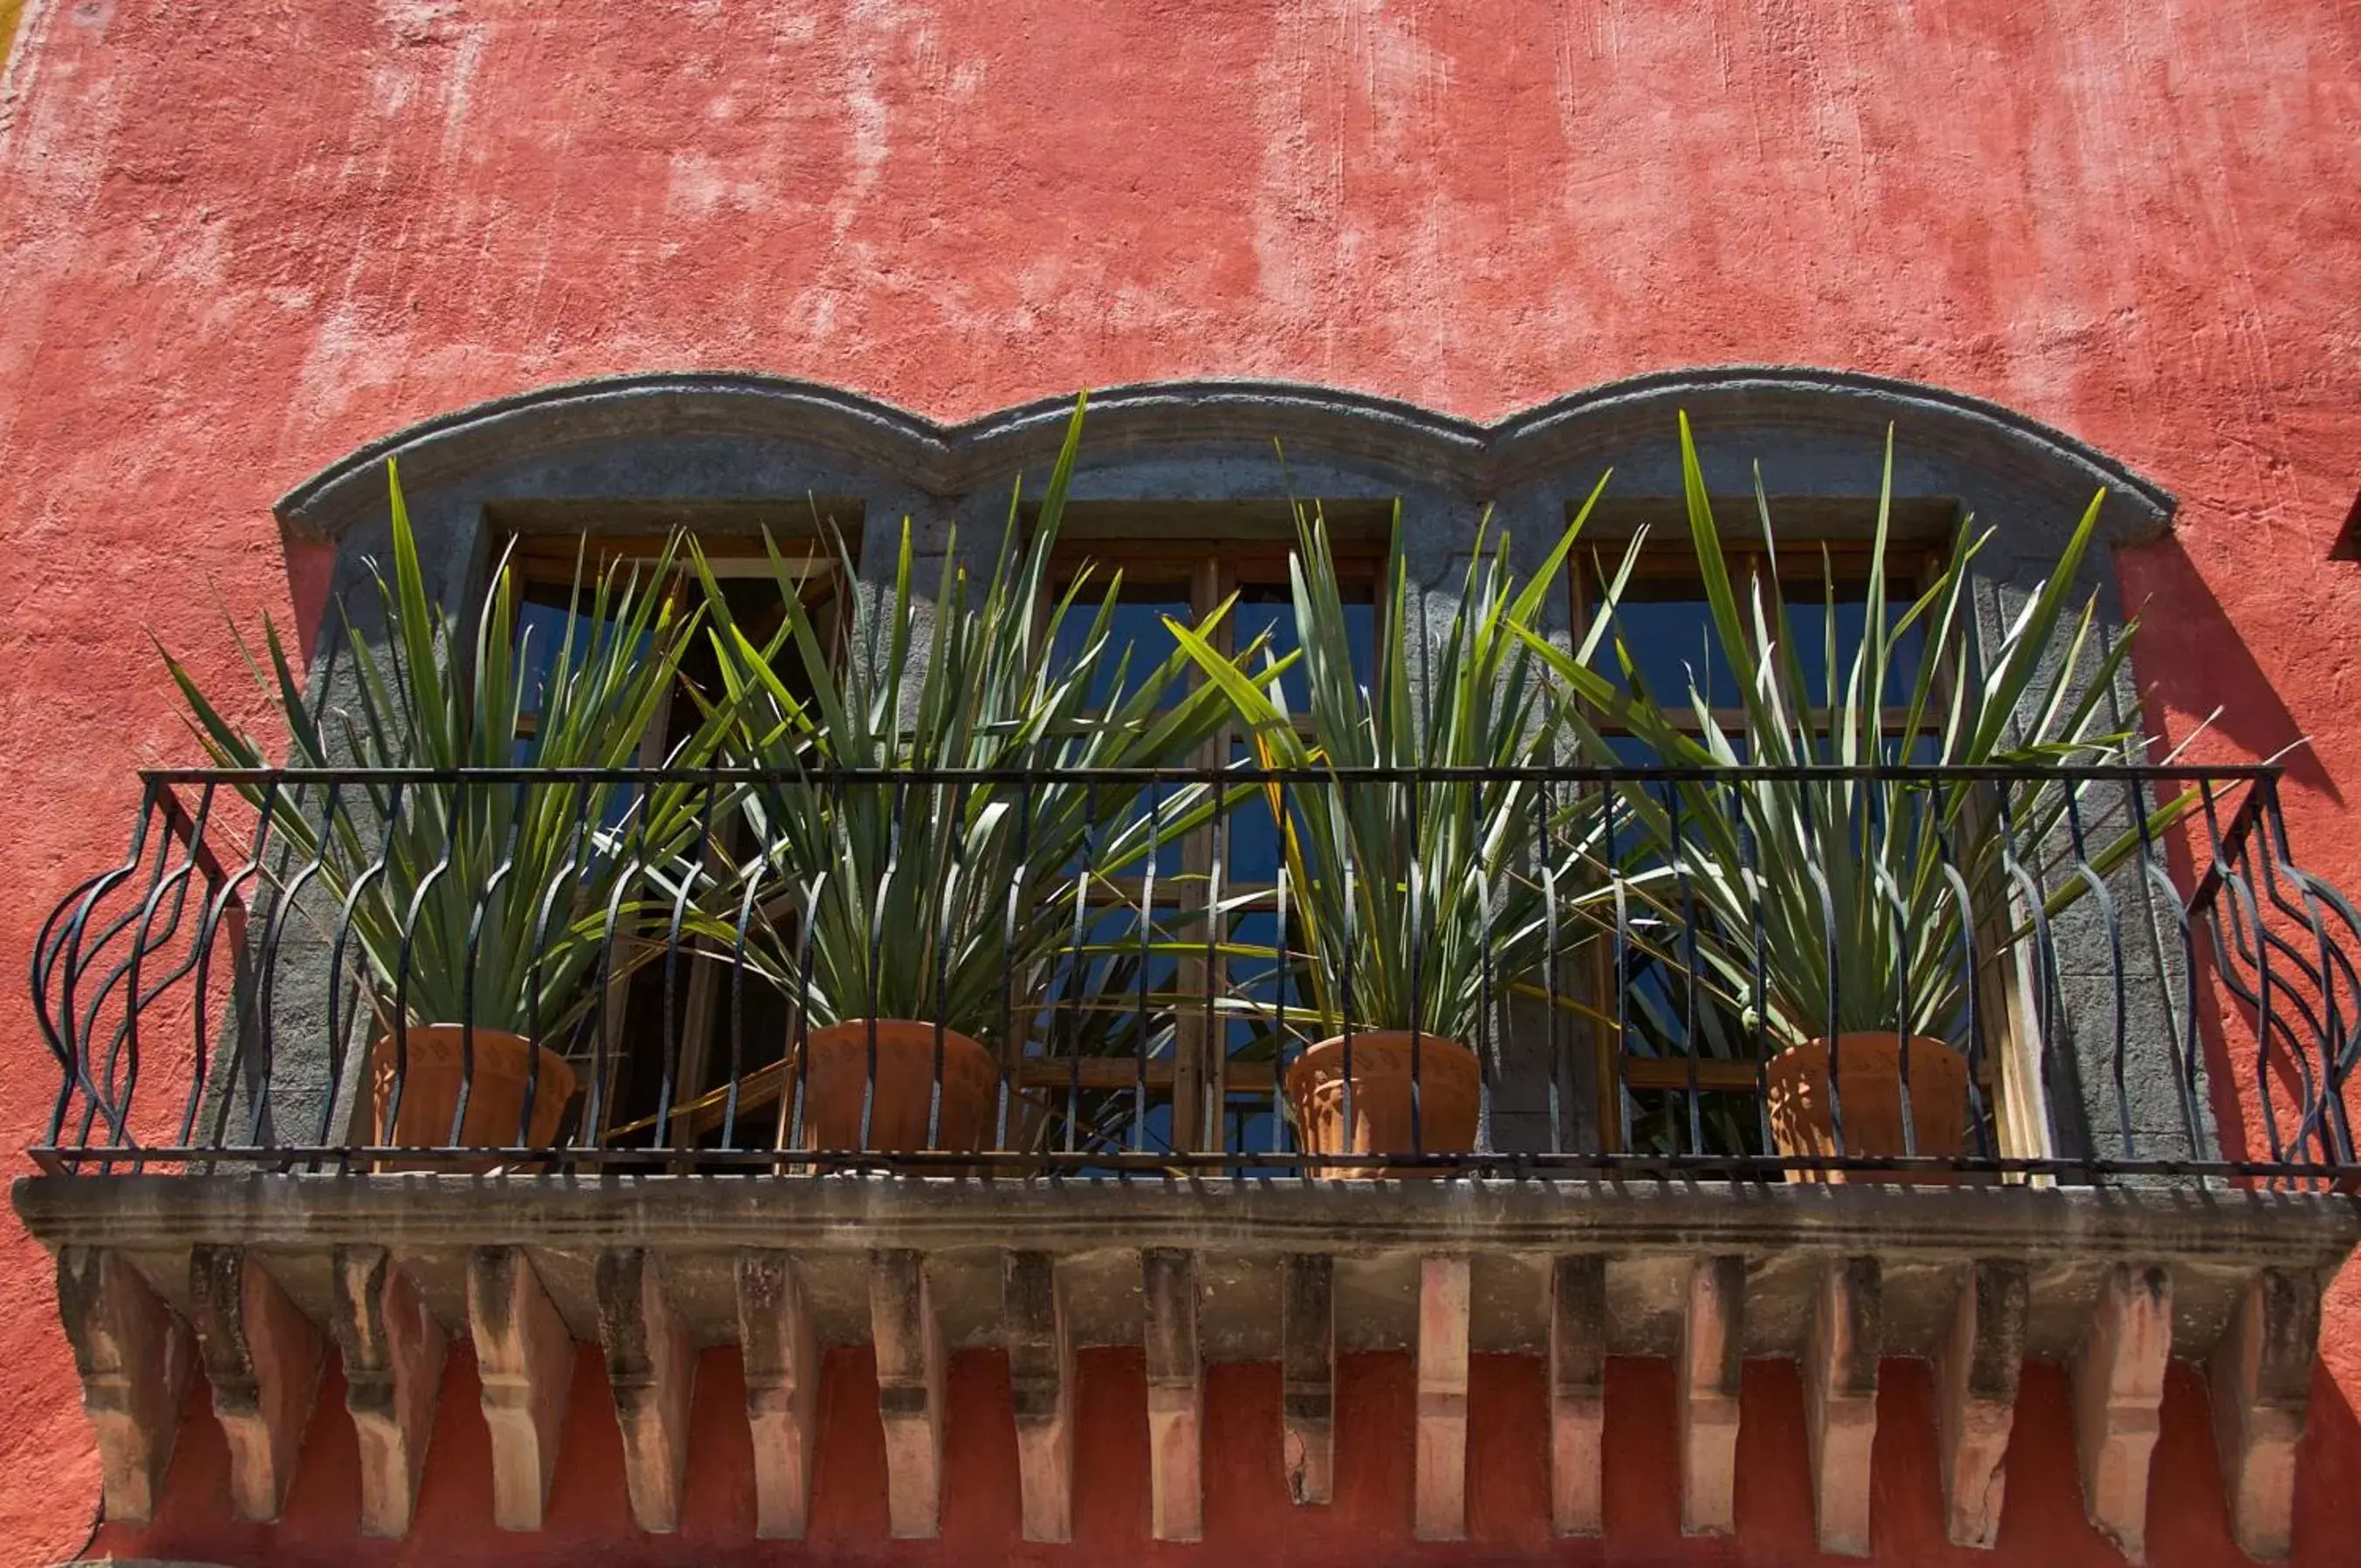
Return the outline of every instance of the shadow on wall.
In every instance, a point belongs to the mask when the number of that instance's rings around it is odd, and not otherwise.
[[[2334,805],[2344,805],[2341,793],[2302,735],[2294,718],[2246,647],[2240,632],[2179,542],[2168,539],[2152,545],[2119,549],[2116,560],[2124,605],[2142,624],[2133,664],[2144,698],[2144,717],[2151,729],[2176,742],[2218,708],[2220,715],[2192,751],[2191,760],[2224,762],[2266,758],[2294,747],[2284,759],[2290,783]]]

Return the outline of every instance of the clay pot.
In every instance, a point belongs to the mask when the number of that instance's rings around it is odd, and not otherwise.
[[[1904,1157],[1900,1042],[1893,1032],[1848,1032],[1839,1036],[1839,1079],[1845,1146],[1839,1152],[1831,1124],[1828,1041],[1817,1038],[1778,1054],[1767,1066],[1767,1104],[1774,1145],[1781,1155],[1831,1157],[1840,1154]],[[1958,1156],[1966,1137],[1968,1068],[1964,1057],[1938,1039],[1917,1036],[1909,1042],[1911,1120],[1916,1156]],[[1950,1183],[1954,1173],[1790,1171],[1788,1181]]]
[[[873,1020],[854,1019],[811,1031],[807,1043],[801,1147],[812,1150],[902,1152],[928,1150],[972,1151],[982,1148],[989,1129],[998,1076],[993,1054],[971,1037],[947,1029],[940,1033],[942,1090],[938,1136],[930,1145],[927,1135],[935,1077],[938,1031],[932,1023],[894,1019],[874,1020],[875,1084],[867,1140],[862,1138],[862,1093],[870,1077]]]
[[[390,1142],[398,1146],[448,1146],[463,1080],[469,1084],[467,1109],[456,1145],[468,1147],[509,1147],[516,1146],[528,1081],[538,1065],[531,1124],[526,1131],[525,1146],[546,1147],[554,1142],[561,1117],[577,1086],[577,1074],[564,1058],[514,1033],[478,1026],[472,1033],[472,1074],[466,1072],[462,1025],[412,1025],[399,1053],[391,1033],[375,1041],[370,1055],[370,1141],[384,1135],[386,1109],[392,1100],[398,1059],[402,1067],[400,1102]],[[490,1168],[493,1161],[432,1167],[478,1172]],[[406,1162],[380,1161],[376,1169],[429,1168]]]
[[[1424,1034],[1418,1038],[1418,1138],[1412,1139],[1412,1034],[1405,1031],[1356,1031],[1351,1037],[1351,1127],[1345,1125],[1345,1041],[1341,1035],[1311,1046],[1290,1067],[1285,1082],[1301,1146],[1308,1154],[1395,1155],[1463,1153],[1474,1148],[1482,1069],[1476,1055],[1456,1041]],[[1416,1167],[1395,1173],[1376,1166],[1328,1167],[1307,1161],[1305,1175],[1363,1179],[1419,1172]]]

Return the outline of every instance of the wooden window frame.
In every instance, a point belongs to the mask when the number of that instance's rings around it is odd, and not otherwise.
[[[1781,597],[1791,608],[1806,596],[1823,598],[1826,585],[1867,587],[1873,546],[1853,538],[1782,542],[1772,551],[1758,545],[1725,545],[1725,557],[1743,609],[1768,562],[1775,573]],[[1620,1091],[1686,1093],[1690,1086],[1688,1055],[1645,1056],[1631,1052],[1604,1027],[1592,1030],[1597,1044],[1594,1069],[1600,1093],[1594,1110],[1602,1149],[1620,1153],[1621,1115],[1612,1098]],[[1578,642],[1588,632],[1599,589],[1620,566],[1626,546],[1620,542],[1579,548],[1568,563],[1567,600],[1573,638]],[[1890,601],[1912,602],[1938,577],[1947,552],[1939,537],[1888,543],[1886,584]],[[1692,586],[1704,597],[1694,551],[1687,543],[1641,546],[1630,581],[1649,589]],[[1999,985],[2000,1004],[1980,1003],[1979,1011],[2000,1022],[2007,1036],[1996,1049],[1987,1049],[1980,1077],[1988,1097],[1997,1078],[2015,1076],[2008,1066],[2017,1056],[2017,975],[1978,980],[1989,991]],[[1695,1061],[1699,1092],[1758,1094],[1763,1091],[1759,1062],[1700,1058]],[[1594,945],[1587,977],[1594,997],[1611,998],[1614,982],[1608,955]],[[1743,708],[1717,707],[1711,710],[1718,725],[1743,724]],[[1922,717],[1919,733],[1939,733],[1942,707],[1938,701]],[[1693,714],[1681,710],[1672,715],[1676,727],[1694,735],[1702,729]],[[1897,729],[1909,718],[1906,707],[1885,707],[1885,722]],[[1937,692],[1958,673],[1938,664]],[[1602,725],[1608,735],[1629,733],[1617,726]],[[1996,1127],[2007,1124],[2005,1114],[1994,1117]]]
[[[807,502],[798,527],[796,510],[763,503],[724,503],[688,510],[626,502],[609,508],[518,504],[493,517],[492,559],[508,561],[511,606],[536,588],[568,594],[619,562],[653,566],[675,526],[693,536],[718,580],[774,577],[773,548],[784,561],[806,564],[805,603],[812,604],[815,588],[826,584],[829,609],[822,630],[840,665],[849,644],[848,583],[840,582],[842,554],[859,561],[862,514],[857,502]],[[720,1018],[721,965],[697,961],[687,966],[668,1146],[686,1148],[701,1130],[693,1103],[711,1090]],[[601,1086],[600,1103],[613,1119],[617,1077],[624,1066],[631,987],[656,969],[642,964],[609,981],[599,1010],[609,1081]],[[667,689],[642,735],[638,763],[642,769],[661,766],[669,750],[674,693]],[[686,563],[675,566],[672,593],[681,600],[696,585]],[[599,1141],[642,1124],[627,1121],[620,1127],[585,1130]]]
[[[1126,597],[1178,588],[1198,621],[1233,595],[1246,587],[1287,592],[1294,544],[1292,513],[1285,502],[1072,503],[1053,555],[1045,594],[1052,603],[1087,565],[1092,576],[1084,598],[1102,592],[1114,573],[1122,573]],[[1173,1149],[1177,1152],[1227,1151],[1232,1095],[1271,1094],[1276,1076],[1272,1065],[1233,1061],[1227,1050],[1214,1048],[1222,1029],[1214,1018],[1176,1010],[1173,1056],[1148,1064],[1147,1085],[1170,1095]],[[1366,583],[1382,628],[1385,576],[1391,558],[1391,502],[1322,502],[1343,585]],[[1211,833],[1191,834],[1182,845],[1182,890],[1158,890],[1157,908],[1201,908],[1213,894]],[[1016,1071],[1019,1088],[1054,1092],[1072,1087],[1074,1062],[1066,1057],[1027,1058]],[[1185,994],[1220,993],[1228,983],[1227,973],[1207,974],[1206,959],[1193,954],[1176,959],[1175,987]],[[1137,1082],[1135,1060],[1081,1063],[1082,1087],[1123,1089]],[[1227,724],[1191,761],[1193,766],[1226,766],[1246,734]],[[1224,869],[1219,894],[1275,894],[1277,883],[1232,881]],[[1233,618],[1224,618],[1213,636],[1219,652],[1234,652]],[[1104,907],[1138,906],[1136,889],[1127,902],[1109,894],[1093,900]],[[1298,716],[1298,729],[1309,730],[1309,716]]]

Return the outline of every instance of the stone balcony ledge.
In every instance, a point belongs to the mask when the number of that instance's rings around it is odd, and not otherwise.
[[[661,1530],[676,1519],[697,1351],[735,1344],[745,1362],[763,1535],[800,1535],[807,1498],[819,1354],[831,1344],[874,1345],[895,1534],[932,1535],[939,1509],[943,1364],[956,1351],[993,1347],[1009,1355],[1027,1538],[1065,1540],[1071,1485],[1072,1352],[1086,1345],[1144,1345],[1148,1374],[1153,1530],[1161,1540],[1196,1537],[1202,1368],[1208,1362],[1273,1360],[1282,1366],[1289,1487],[1307,1505],[1327,1497],[1336,1354],[1405,1350],[1418,1364],[1415,1528],[1427,1540],[1463,1533],[1467,1356],[1494,1352],[1546,1358],[1554,1516],[1564,1534],[1597,1531],[1605,1356],[1670,1357],[1679,1395],[1684,1527],[1703,1533],[1730,1529],[1740,1365],[1750,1356],[1794,1357],[1804,1372],[1818,1535],[1829,1551],[1865,1551],[1878,1361],[1898,1355],[1934,1363],[1951,1539],[1991,1546],[2004,1500],[2002,1466],[2022,1364],[2056,1361],[2072,1378],[2085,1499],[2092,1519],[2136,1558],[2167,1361],[2203,1365],[2235,1529],[2257,1556],[2284,1552],[2323,1280],[2361,1239],[2361,1206],[2334,1195],[2205,1188],[1927,1187],[1469,1179],[1394,1180],[399,1175],[32,1176],[15,1184],[16,1211],[59,1260],[60,1299],[105,1458],[110,1517],[137,1520],[154,1508],[191,1360],[203,1365],[232,1453],[235,1504],[247,1518],[274,1518],[331,1343],[340,1351],[362,1450],[364,1529],[406,1531],[447,1339],[472,1336],[493,1443],[495,1516],[510,1529],[539,1526],[576,1343],[604,1350],[639,1523]]]

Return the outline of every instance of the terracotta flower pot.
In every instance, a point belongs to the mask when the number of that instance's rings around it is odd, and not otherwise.
[[[801,1148],[900,1152],[927,1150],[972,1151],[982,1148],[989,1128],[998,1073],[993,1054],[971,1037],[947,1029],[940,1034],[942,1091],[938,1136],[930,1144],[927,1129],[936,1074],[937,1029],[931,1023],[895,1019],[874,1020],[875,1086],[866,1142],[861,1136],[863,1093],[871,1073],[872,1020],[855,1019],[811,1031],[807,1044]]]
[[[1900,1042],[1893,1032],[1865,1031],[1839,1036],[1838,1069],[1845,1147],[1839,1150],[1830,1115],[1828,1044],[1819,1038],[1791,1048],[1773,1058],[1766,1069],[1768,1112],[1776,1151],[1783,1155],[1829,1157],[1843,1154],[1895,1157],[1904,1156]],[[1964,1057],[1938,1039],[1917,1036],[1909,1042],[1911,1120],[1916,1156],[1959,1156],[1966,1137],[1968,1067]],[[1851,1172],[1851,1179],[1880,1182],[1906,1181],[1947,1183],[1956,1179],[1952,1173]],[[1789,1181],[1845,1182],[1846,1171],[1789,1171]]]
[[[1413,1139],[1411,1033],[1405,1031],[1356,1031],[1351,1037],[1351,1126],[1345,1124],[1345,1041],[1341,1036],[1312,1045],[1288,1069],[1286,1088],[1301,1148],[1311,1154],[1394,1155],[1463,1153],[1474,1148],[1482,1071],[1477,1056],[1458,1042],[1432,1035],[1418,1036],[1417,1137]],[[1306,1175],[1367,1179],[1390,1174],[1375,1166],[1330,1167],[1307,1162]]]
[[[390,1142],[398,1146],[449,1146],[463,1079],[469,1084],[467,1111],[456,1144],[469,1147],[511,1147],[517,1142],[527,1085],[539,1061],[527,1146],[549,1146],[577,1082],[576,1072],[564,1058],[512,1032],[479,1027],[473,1031],[472,1074],[466,1071],[462,1025],[412,1025],[400,1051],[391,1033],[374,1042],[370,1058],[370,1141],[383,1135],[400,1061],[401,1091]],[[480,1161],[435,1168],[483,1172],[497,1162]],[[426,1168],[405,1162],[381,1161],[377,1169]]]

